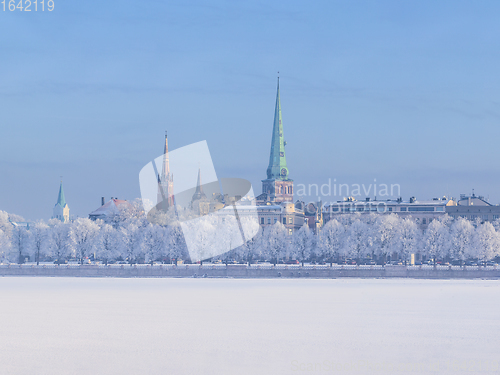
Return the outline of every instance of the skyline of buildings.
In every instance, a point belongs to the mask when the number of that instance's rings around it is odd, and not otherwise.
[[[473,220],[493,221],[500,217],[500,206],[489,203],[481,196],[466,196],[462,194],[460,200],[445,197],[422,201],[412,197],[407,201],[400,197],[396,199],[378,199],[375,193],[375,198],[367,197],[360,201],[351,195],[335,202],[322,202],[322,198],[315,202],[305,202],[299,198],[294,201],[294,182],[291,178],[286,159],[286,144],[282,114],[279,81],[279,77],[276,92],[276,99],[269,160],[265,178],[262,182],[262,192],[255,197],[258,213],[259,224],[263,226],[272,225],[279,221],[287,228],[290,234],[305,223],[316,232],[327,222],[340,214],[353,213],[394,213],[404,217],[412,217],[423,229],[433,220],[447,213],[454,218],[461,216]],[[165,210],[175,205],[174,178],[170,171],[168,151],[168,137],[166,131],[161,173],[156,171],[158,183],[158,208]],[[198,170],[198,183],[189,208],[202,215],[221,209],[225,205],[224,196],[215,194],[209,197],[205,195],[201,181],[202,170]],[[88,216],[94,219],[116,214],[120,204],[127,201],[114,198],[107,202],[102,198],[101,206]],[[65,222],[69,220],[69,207],[66,202],[61,181],[58,199],[53,211],[53,217],[58,218]]]

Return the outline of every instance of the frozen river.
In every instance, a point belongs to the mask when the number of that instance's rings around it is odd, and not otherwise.
[[[129,279],[0,277],[0,374],[175,374],[409,374],[500,374],[500,281],[487,280],[336,279],[318,280],[289,279]]]

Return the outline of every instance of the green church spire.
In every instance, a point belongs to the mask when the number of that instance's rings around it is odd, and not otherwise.
[[[285,149],[286,142],[284,140],[280,99],[279,80],[278,76],[277,94],[273,130],[269,165],[267,171],[267,179],[288,180],[288,170],[286,162]]]
[[[58,197],[58,201],[57,204],[59,204],[63,209],[66,205],[65,196],[64,194],[62,181],[61,180],[59,193]]]

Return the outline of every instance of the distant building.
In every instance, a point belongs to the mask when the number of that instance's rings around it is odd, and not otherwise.
[[[53,209],[53,214],[52,218],[54,219],[55,218],[60,220],[65,223],[70,221],[69,220],[69,207],[66,202],[63,188],[63,184],[61,180],[60,187],[60,188],[57,202]]]
[[[307,223],[309,229],[315,232],[315,233],[319,233],[323,225],[324,218],[323,217],[323,205],[321,201],[317,202],[316,204],[311,202],[306,205],[304,202],[298,201],[294,206],[304,212],[305,223]]]
[[[263,205],[257,206],[257,210],[259,223],[263,228],[270,225],[273,225],[278,222],[284,225],[287,229],[289,234],[292,234],[296,230],[303,226],[305,222],[304,213],[291,202],[287,202],[287,203]]]
[[[14,222],[9,219],[9,221],[15,229],[16,228],[20,228],[18,227],[25,228],[28,230],[29,230],[32,224],[31,222]]]
[[[451,217],[455,218],[462,217],[473,221],[478,219],[482,222],[489,221],[494,221],[500,218],[500,206],[491,204],[482,196],[476,196],[474,193],[470,196],[466,196],[465,194],[461,194],[459,199],[454,206],[447,206],[446,211]]]
[[[392,200],[383,200],[379,201],[368,198],[364,201],[358,201],[351,197],[345,200],[330,204],[325,206],[323,212],[325,223],[343,214],[350,213],[354,213],[367,214],[371,213],[390,214],[394,213],[403,218],[407,217],[411,217],[424,229],[431,221],[444,215],[447,211],[448,207],[453,207],[456,203],[452,200],[445,197],[426,201],[418,201],[415,197],[411,197],[409,201],[403,201],[402,199]]]
[[[115,198],[111,198],[108,202],[104,203],[104,196],[101,199],[101,207],[100,207],[89,214],[89,219],[94,220],[100,219],[106,221],[104,222],[109,222],[113,221],[116,217],[120,215],[122,211],[127,209],[131,207],[130,203],[128,201]]]

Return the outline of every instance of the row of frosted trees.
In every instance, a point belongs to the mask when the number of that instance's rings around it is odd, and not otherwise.
[[[325,225],[319,237],[315,255],[322,259],[336,259],[349,258],[353,259],[368,258],[374,259],[381,263],[389,259],[407,262],[414,253],[417,260],[432,260],[434,263],[439,260],[462,264],[468,260],[483,262],[489,261],[500,256],[500,221],[482,223],[478,221],[472,222],[464,218],[453,219],[447,215],[432,221],[424,231],[420,230],[418,225],[410,218],[401,218],[394,214],[389,215],[369,215],[364,217],[355,215],[342,216],[340,221],[332,220]]]
[[[90,259],[106,263],[122,260],[130,263],[160,261],[169,261],[186,258],[186,251],[183,236],[178,226],[162,226],[150,224],[144,216],[136,216],[115,218],[111,223],[106,223],[101,220],[93,221],[86,218],[80,218],[66,224],[56,219],[47,222],[39,221],[31,225],[29,229],[22,226],[13,226],[8,220],[8,215],[0,210],[0,262],[24,263],[26,259],[37,262],[46,261],[65,262],[70,259],[75,259],[82,263]]]
[[[349,259],[359,263],[370,259],[381,265],[390,260],[409,262],[413,253],[416,261],[446,262],[463,264],[467,261],[484,262],[500,257],[500,221],[480,223],[460,218],[455,220],[447,216],[432,221],[424,231],[410,218],[401,218],[395,214],[387,215],[373,215],[348,214],[339,216],[338,220],[332,220],[325,224],[317,237],[305,225],[290,237],[283,226],[278,224],[265,228],[248,246],[250,250],[242,252],[248,256],[259,259],[263,258],[275,262],[286,259],[296,259],[302,262],[310,261],[321,262],[340,263]]]
[[[500,222],[472,222],[461,218],[454,220],[447,216],[432,221],[423,232],[411,218],[403,219],[396,215],[365,215],[354,214],[339,216],[338,220],[330,220],[322,229],[318,236],[312,233],[306,225],[290,236],[286,228],[280,223],[259,230],[258,235],[246,244],[218,257],[221,261],[253,262],[259,260],[265,260],[275,263],[292,260],[337,263],[350,259],[358,262],[370,259],[380,264],[390,260],[408,261],[413,253],[416,260],[447,261],[462,264],[469,260],[484,262],[500,257]],[[89,258],[104,263],[123,261],[130,263],[143,262],[170,262],[180,259],[190,261],[180,226],[162,226],[149,223],[142,214],[130,214],[116,217],[109,223],[80,218],[66,225],[56,220],[36,222],[29,228],[13,226],[8,220],[8,215],[0,210],[0,262],[24,262],[27,258],[33,261],[63,261],[75,259],[82,263]],[[205,226],[199,231],[215,232]]]

